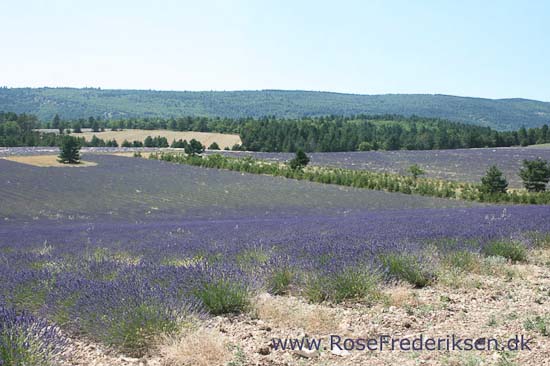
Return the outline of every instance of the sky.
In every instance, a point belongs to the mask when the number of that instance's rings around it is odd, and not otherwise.
[[[156,1],[134,0],[0,0],[0,86],[17,87],[100,87],[104,89],[207,90],[248,90],[271,89],[316,90],[363,94],[407,93],[445,94],[493,98],[517,97],[550,101],[550,1],[504,1],[390,0],[384,1],[234,0]]]

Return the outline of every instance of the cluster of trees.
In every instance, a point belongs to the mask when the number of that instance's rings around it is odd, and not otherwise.
[[[159,136],[155,137],[147,136],[144,141],[143,143],[145,147],[158,147],[162,148],[169,147],[169,145],[168,140],[164,137]]]
[[[395,150],[403,149],[412,150],[500,147],[550,142],[550,135],[547,124],[540,128],[522,129],[515,131],[500,132],[484,127],[454,123],[448,121],[415,117],[406,118],[399,116],[365,116],[343,117],[332,116],[297,120],[262,119],[244,122],[240,127],[239,133],[246,149],[254,151],[275,151],[292,152],[302,149],[306,151],[316,151]]]
[[[524,160],[523,165],[519,172],[519,175],[523,182],[523,184],[527,191],[532,192],[544,192],[550,179],[550,162],[544,160],[539,158],[535,160]],[[489,194],[503,194],[507,193],[508,184],[507,180],[497,166],[493,165],[487,170],[486,174],[481,180],[481,185],[480,189],[482,193]]]
[[[85,142],[82,138],[80,138],[68,135],[64,135],[61,137],[60,148],[60,153],[58,159],[59,162],[66,164],[80,164],[80,150]],[[197,139],[192,139],[188,142],[185,140],[182,141],[184,150],[187,155],[194,157],[203,153],[205,148]],[[306,166],[310,159],[302,152],[302,157],[296,161],[297,166]],[[98,138],[94,135],[92,140],[97,144],[96,146],[106,146],[104,141]],[[150,136],[148,136],[149,141],[154,141],[154,139],[150,139]],[[134,156],[142,156],[139,153]],[[161,137],[162,141],[167,140]],[[116,144],[115,140],[112,141]],[[212,145],[217,144],[213,143]]]
[[[203,157],[167,152],[150,154],[150,158],[179,163],[211,168],[216,168],[256,174],[264,174],[302,180],[307,180],[320,183],[341,185],[353,187],[438,197],[460,199],[483,202],[499,202],[537,204],[550,204],[550,192],[537,191],[507,192],[486,192],[480,184],[457,182],[418,177],[424,173],[418,167],[410,169],[418,174],[410,176],[387,173],[381,173],[364,170],[360,170],[326,167],[316,167],[312,169],[303,169],[307,164],[307,155],[298,152],[294,159],[286,165],[254,159],[250,157],[242,158],[233,158],[216,154]],[[300,166],[295,165],[297,161],[303,161]]]
[[[0,112],[0,146],[32,146],[39,145],[56,146],[55,139],[50,136],[43,136],[34,130],[40,127],[40,124],[38,120],[35,116],[27,114],[19,114],[8,112]]]
[[[348,117],[342,116],[308,117],[299,119],[282,119],[273,117],[232,119],[225,118],[187,117],[165,119],[161,118],[149,118],[118,120],[99,120],[92,117],[73,122],[73,131],[83,127],[99,131],[107,129],[117,130],[122,129],[166,129],[180,131],[216,132],[225,133],[238,133],[243,141],[242,149],[254,151],[269,151],[294,152],[298,150],[311,151],[397,150],[401,149],[418,150],[495,147],[526,145],[550,142],[550,134],[548,124],[538,128],[522,128],[517,131],[497,131],[490,128],[452,122],[436,118],[406,117],[395,115],[379,115],[373,116],[357,115]]]
[[[416,150],[521,146],[550,142],[550,134],[548,124],[538,128],[522,128],[517,131],[497,131],[490,128],[451,122],[441,119],[387,115],[372,116],[357,115],[348,117],[342,116],[308,117],[297,119],[282,119],[271,117],[238,119],[197,117],[128,119],[124,120],[103,120],[92,117],[71,122],[64,121],[57,115],[47,126],[65,132],[69,127],[74,133],[88,127],[96,131],[134,128],[145,129],[167,129],[181,131],[190,131],[232,133],[240,134],[243,146],[232,147],[235,149],[257,151],[294,152],[301,150],[308,152],[348,151],[365,150],[397,150],[401,149]],[[58,145],[57,138],[36,133],[33,129],[40,127],[35,116],[4,113],[0,115],[0,144],[5,146],[34,145]],[[143,146],[156,147],[168,147],[166,139],[155,137],[143,142]],[[129,143],[135,147],[140,144]]]
[[[117,147],[119,146],[116,140],[115,139],[109,140],[106,141],[94,135],[93,134],[92,139],[88,142],[84,141],[82,137],[83,142],[82,140],[82,145],[88,147]]]

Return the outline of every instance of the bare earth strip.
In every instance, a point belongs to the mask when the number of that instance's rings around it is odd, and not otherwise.
[[[93,162],[81,161],[81,164],[63,164],[58,162],[57,159],[58,157],[55,155],[37,155],[35,156],[16,156],[4,157],[3,159],[29,165],[40,167],[86,167],[97,166],[97,163]]]
[[[233,134],[212,133],[204,132],[179,131],[161,130],[130,130],[97,132],[85,132],[78,134],[72,134],[75,136],[83,137],[88,141],[90,141],[94,135],[103,140],[110,140],[115,139],[119,145],[125,140],[131,142],[135,140],[139,141],[143,141],[147,136],[156,137],[156,136],[165,137],[170,144],[174,140],[178,140],[180,139],[190,141],[191,139],[195,139],[199,141],[208,148],[214,141],[223,149],[227,147],[230,148],[236,144],[242,144],[242,142],[239,135]]]

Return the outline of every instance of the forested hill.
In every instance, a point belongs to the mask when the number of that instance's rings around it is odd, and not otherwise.
[[[537,127],[550,122],[550,103],[523,99],[488,99],[439,95],[417,94],[361,95],[324,92],[271,90],[255,91],[186,92],[138,90],[105,90],[90,88],[79,89],[71,88],[0,88],[0,110],[37,115],[41,121],[50,121],[57,112],[63,119],[74,119],[92,116],[113,119],[135,117],[169,117],[192,116],[229,117],[229,118],[273,116],[288,118],[327,115],[384,114],[415,115],[427,117],[436,117],[461,122],[491,127],[500,130],[516,130],[522,126],[529,127]]]

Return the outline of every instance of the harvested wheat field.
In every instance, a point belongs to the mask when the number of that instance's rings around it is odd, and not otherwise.
[[[95,162],[81,161],[80,164],[64,164],[57,161],[58,157],[55,155],[37,155],[33,156],[16,156],[4,157],[3,159],[19,163],[24,164],[40,167],[89,167],[98,165]]]
[[[165,137],[170,144],[174,140],[188,140],[195,139],[199,141],[207,147],[215,142],[223,149],[227,147],[230,148],[236,144],[242,144],[242,142],[239,135],[233,134],[229,134],[202,132],[182,131],[158,130],[135,130],[110,131],[98,132],[85,132],[78,134],[72,134],[75,136],[83,137],[88,141],[90,141],[94,135],[103,140],[116,140],[119,145],[125,140],[130,142],[135,141],[144,141],[147,136],[156,137],[156,136]]]

